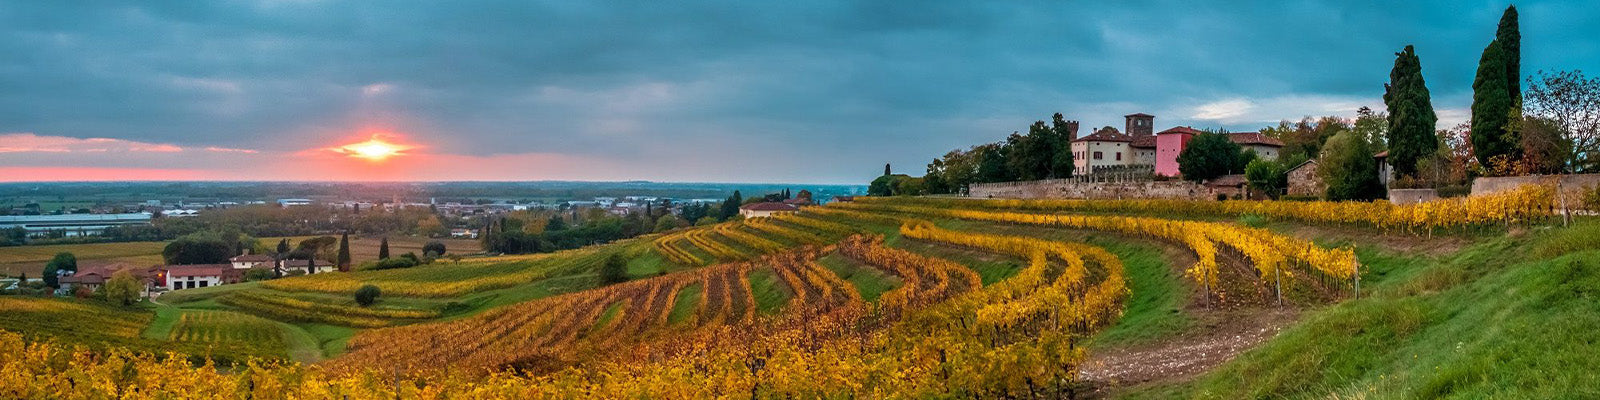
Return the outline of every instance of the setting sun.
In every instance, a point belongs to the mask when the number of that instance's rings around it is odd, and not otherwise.
[[[349,144],[335,148],[334,150],[352,157],[362,158],[375,161],[383,160],[390,157],[404,155],[404,151],[413,147],[387,142],[375,136],[368,140],[363,142]]]

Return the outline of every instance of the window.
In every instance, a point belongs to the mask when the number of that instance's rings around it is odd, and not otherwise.
[[[198,287],[205,288],[203,287],[207,287],[209,282],[207,281],[200,281],[196,283],[198,283]]]
[[[1117,161],[1121,161],[1122,159],[1122,154],[1121,152],[1117,152],[1116,155],[1116,159]]]
[[[1093,159],[1098,160],[1102,159],[1102,152],[1098,152],[1098,151],[1093,153]]]

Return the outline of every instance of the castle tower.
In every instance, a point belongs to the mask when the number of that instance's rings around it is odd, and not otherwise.
[[[1065,126],[1067,127],[1068,135],[1067,141],[1070,142],[1078,138],[1079,125],[1079,121],[1075,120],[1069,120],[1065,122]]]
[[[1153,123],[1154,115],[1141,113],[1130,114],[1125,116],[1126,124],[1124,132],[1125,133],[1134,137],[1152,136],[1154,134],[1153,129]]]

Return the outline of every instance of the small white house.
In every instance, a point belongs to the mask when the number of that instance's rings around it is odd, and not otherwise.
[[[272,267],[274,259],[270,256],[258,254],[246,254],[231,258],[230,261],[234,269],[246,269],[260,267],[268,268]]]
[[[204,265],[171,265],[166,267],[165,278],[166,287],[172,290],[176,290],[209,287],[230,283],[235,283],[239,280],[240,272],[228,264],[206,264]]]
[[[797,206],[780,202],[762,202],[749,204],[740,207],[740,215],[745,218],[768,217],[778,214],[799,211]]]
[[[303,274],[328,273],[337,271],[337,266],[331,263],[323,263],[312,260],[282,260],[280,263],[279,272],[286,275],[296,272]]]

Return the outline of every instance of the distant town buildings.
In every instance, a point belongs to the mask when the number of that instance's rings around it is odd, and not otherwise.
[[[0,216],[0,229],[10,229],[18,227],[25,229],[30,237],[43,237],[53,233],[61,236],[70,237],[102,234],[106,228],[117,226],[126,226],[149,225],[153,216],[148,213],[123,213],[119,214],[79,214]]]

